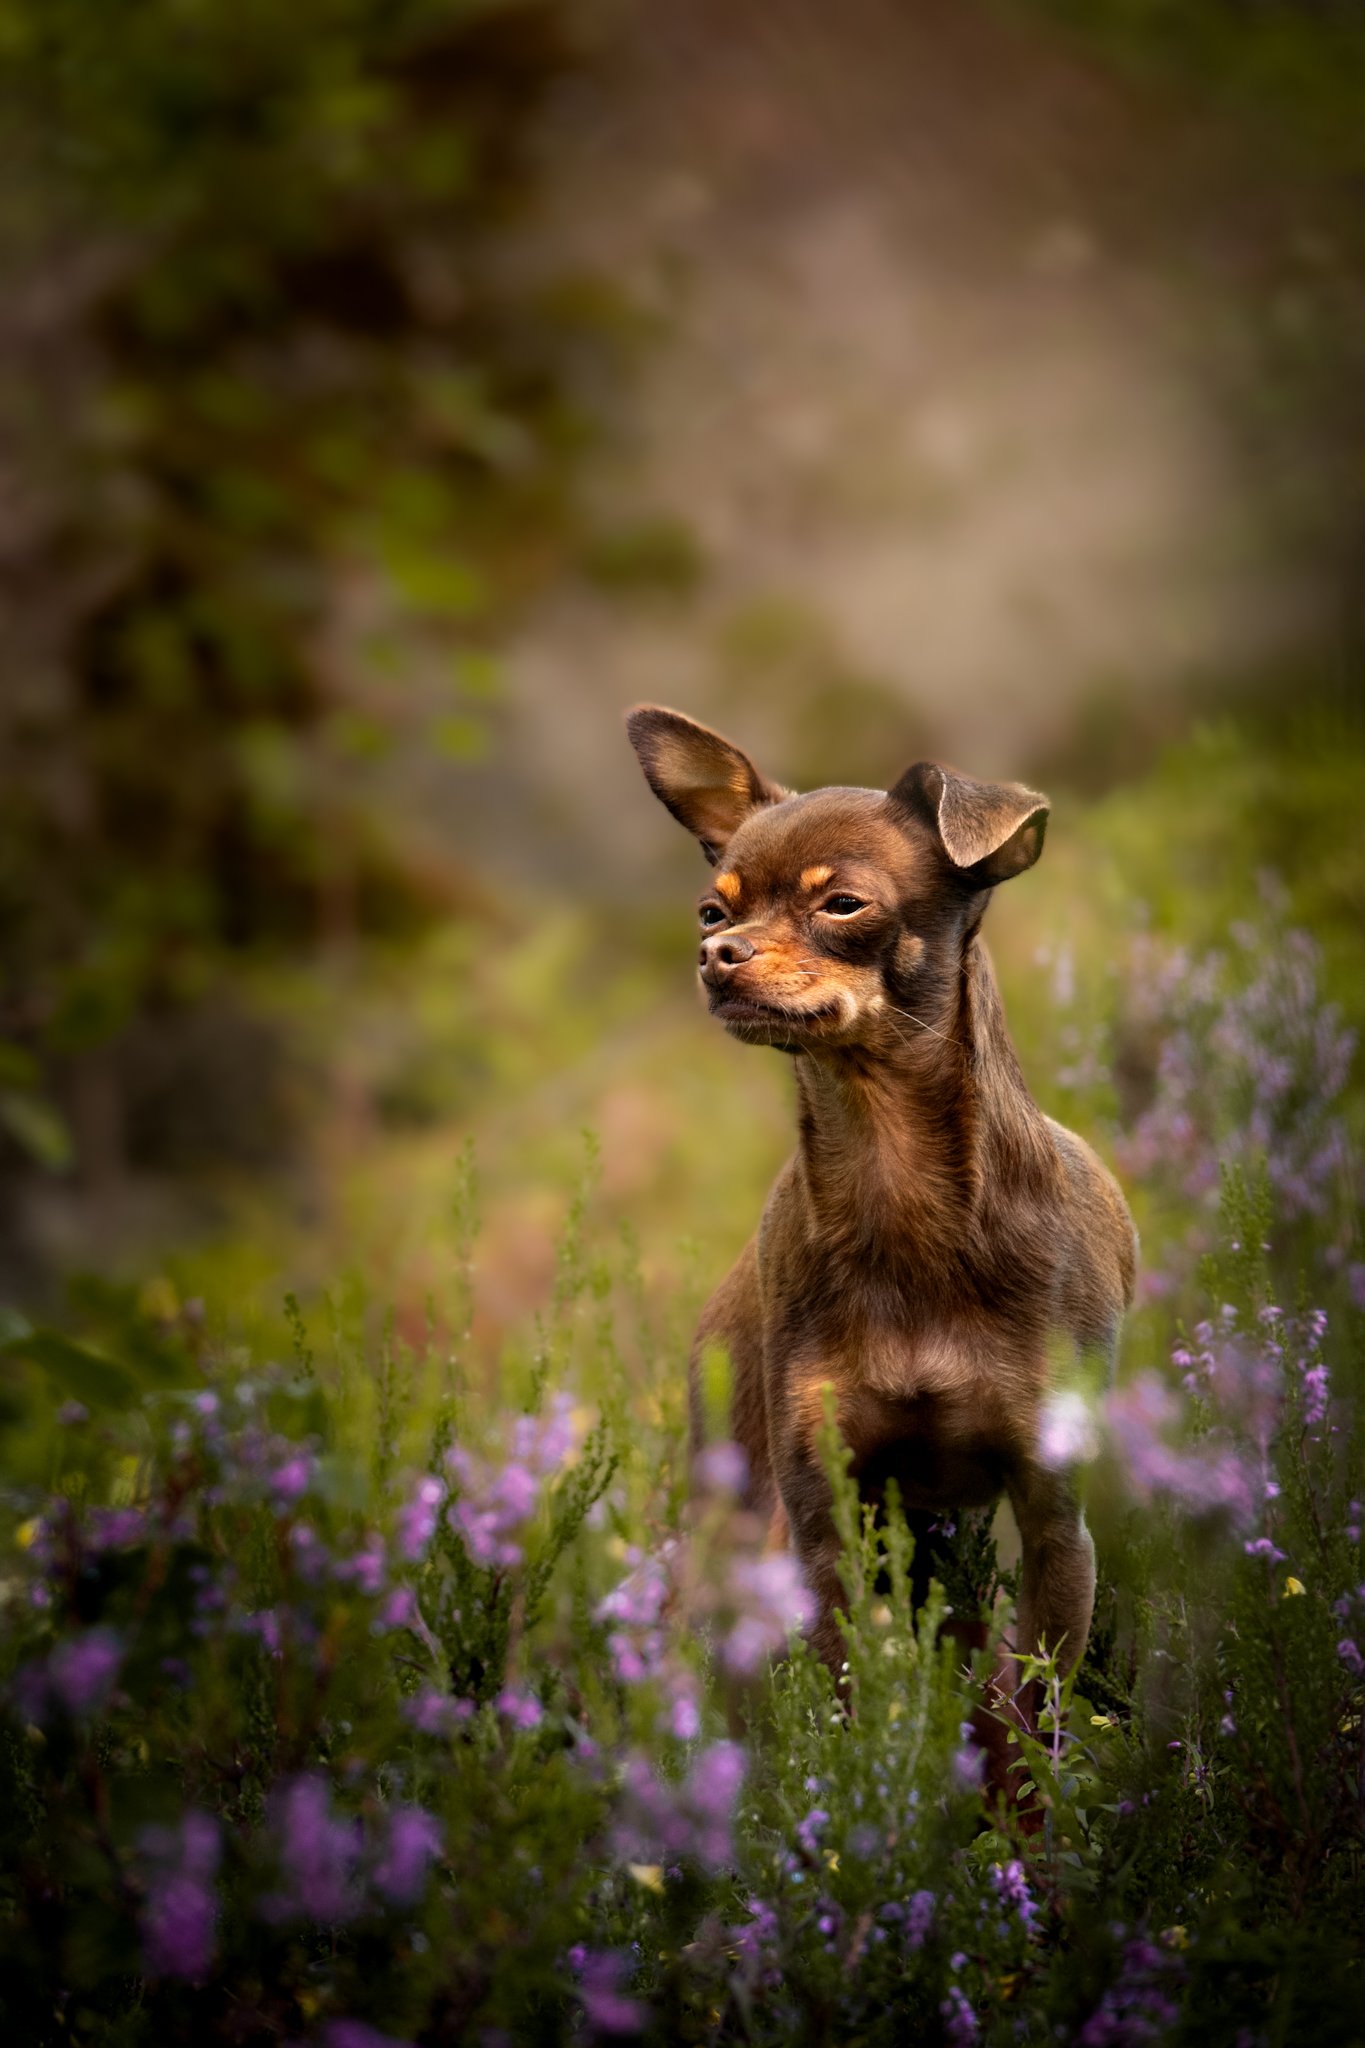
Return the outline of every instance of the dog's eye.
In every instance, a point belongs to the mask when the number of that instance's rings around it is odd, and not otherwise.
[[[820,907],[824,913],[842,917],[852,916],[866,906],[865,901],[850,894],[835,894]]]
[[[704,927],[713,927],[724,921],[726,914],[717,904],[706,904],[701,907],[699,915],[701,923]]]

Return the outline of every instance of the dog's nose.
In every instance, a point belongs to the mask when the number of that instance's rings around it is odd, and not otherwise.
[[[734,968],[752,959],[756,950],[748,939],[739,934],[713,934],[703,940],[700,949],[700,970],[703,981],[714,987],[722,983]]]

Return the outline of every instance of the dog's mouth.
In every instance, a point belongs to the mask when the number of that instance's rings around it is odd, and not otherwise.
[[[792,1043],[842,1018],[842,1007],[837,999],[800,1008],[757,999],[750,995],[713,991],[709,995],[710,1014],[723,1023],[734,1035],[779,1048],[792,1048]]]

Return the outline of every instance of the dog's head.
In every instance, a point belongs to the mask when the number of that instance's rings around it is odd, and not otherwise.
[[[913,765],[889,791],[835,787],[797,795],[767,780],[739,748],[707,728],[667,708],[642,705],[628,714],[628,733],[653,792],[696,838],[716,873],[700,900],[700,977],[711,1010],[737,1038],[790,1051],[889,1046],[939,1015],[955,984],[965,944],[977,928],[991,888],[1030,867],[1042,851],[1048,799],[1019,785],[983,783],[931,762]]]

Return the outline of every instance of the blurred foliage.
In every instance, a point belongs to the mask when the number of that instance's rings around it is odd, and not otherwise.
[[[29,608],[48,638],[19,635],[8,649],[0,842],[0,1114],[7,1146],[53,1166],[71,1150],[46,1083],[55,1082],[84,1156],[121,1151],[74,1075],[95,1076],[105,1125],[120,1123],[127,1087],[99,1051],[139,1024],[211,997],[230,959],[412,929],[463,902],[463,883],[378,797],[383,763],[398,736],[424,733],[445,753],[478,753],[497,686],[487,635],[552,550],[582,421],[568,371],[586,320],[494,282],[488,251],[525,188],[528,130],[540,92],[572,54],[563,14],[534,0],[311,0],[291,9],[234,0],[137,0],[124,7],[8,0],[0,14],[0,112],[7,176],[0,235],[17,289],[58,302],[49,363],[0,358],[49,431],[27,457]]]
[[[1313,158],[1355,175],[1365,166],[1365,24],[1352,0],[1041,0],[1041,4],[1112,55],[1199,81],[1202,89],[1255,116],[1269,116],[1281,135],[1296,136]]]

